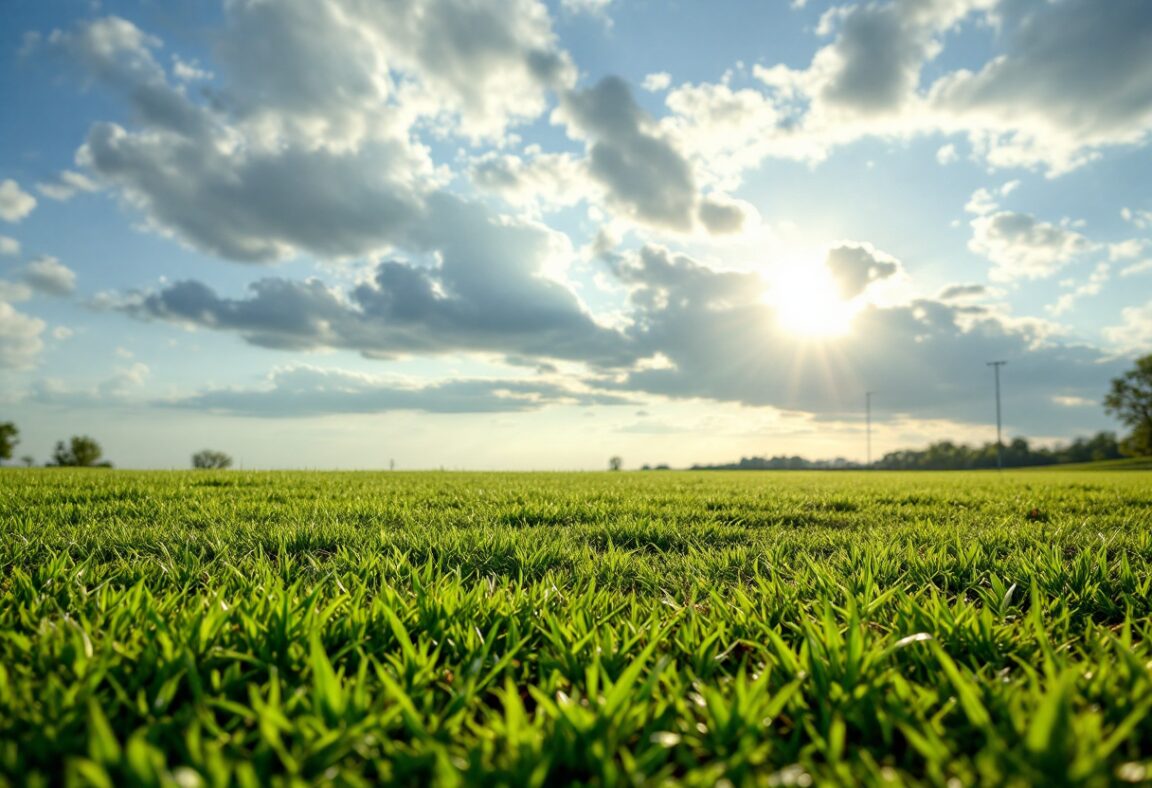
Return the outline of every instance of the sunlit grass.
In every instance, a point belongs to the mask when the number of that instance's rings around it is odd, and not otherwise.
[[[1152,737],[1152,488],[1147,473],[1042,472],[963,474],[395,474],[121,473],[46,470],[0,472],[0,774],[13,783],[262,785],[294,782],[543,785],[572,781],[790,784],[866,782],[1100,785],[1148,779]]]

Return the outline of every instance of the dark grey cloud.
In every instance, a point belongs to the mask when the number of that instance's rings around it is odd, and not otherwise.
[[[825,263],[838,287],[842,298],[849,300],[864,292],[867,287],[874,282],[894,275],[899,269],[899,265],[895,260],[881,256],[877,251],[866,245],[843,245],[831,249],[825,259]]]
[[[863,3],[837,9],[824,19],[828,27],[837,16],[837,37],[835,42],[818,56],[817,65],[823,71],[819,97],[829,105],[863,113],[892,112],[915,94],[922,66],[932,56],[942,14],[933,12],[934,7],[944,8],[945,2],[919,2]]]
[[[1022,137],[1056,134],[1068,145],[1087,146],[1120,142],[1139,142],[1152,130],[1152,6],[1145,0],[1111,0],[1104,6],[1096,0],[1067,0],[1044,3],[1022,2],[1004,3],[999,14],[1005,53],[975,72],[957,72],[942,79],[933,87],[932,100],[951,111],[985,116],[1007,130],[1015,126]],[[1005,144],[1031,146],[1043,141],[1006,140]]]
[[[666,229],[689,231],[700,225],[713,234],[733,233],[742,229],[746,213],[740,203],[712,196],[701,198],[690,162],[635,100],[627,83],[619,77],[608,76],[590,88],[570,92],[563,96],[559,114],[578,134],[589,141],[587,168],[592,179],[602,186],[611,207],[636,221]],[[499,186],[512,175],[506,168],[489,167],[482,175]]]
[[[746,218],[745,213],[740,205],[730,202],[720,201],[714,198],[706,198],[701,201],[698,212],[700,221],[711,234],[718,235],[738,232],[743,229]]]
[[[942,301],[947,301],[972,297],[983,296],[989,291],[985,286],[977,284],[959,284],[946,287],[937,295],[937,300]]]
[[[885,409],[922,418],[947,418],[978,423],[989,416],[985,361],[1008,358],[1004,399],[1014,427],[1041,432],[1066,432],[1070,412],[1053,400],[1054,396],[1096,398],[1124,364],[1091,347],[1061,344],[1036,322],[1017,321],[928,299],[893,307],[866,306],[856,317],[850,335],[821,342],[806,342],[788,334],[762,296],[763,288],[749,275],[713,271],[685,256],[650,247],[618,264],[624,278],[633,285],[633,339],[644,354],[666,358],[665,364],[636,367],[618,381],[605,379],[604,386],[676,397],[699,397],[823,414],[856,414],[863,391],[881,390]],[[1076,415],[1086,419],[1085,428],[1097,427],[1103,418],[1096,412]]]
[[[269,278],[254,283],[244,298],[226,298],[198,281],[179,282],[129,298],[117,308],[137,318],[162,320],[238,333],[250,343],[266,347],[299,350],[338,346],[378,357],[407,353],[442,353],[470,350],[546,358],[579,359],[601,364],[625,363],[631,357],[621,334],[598,325],[566,287],[539,274],[553,237],[539,226],[494,221],[481,206],[444,195],[433,195],[428,201],[428,218],[409,229],[409,245],[435,253],[439,263],[426,267],[391,260],[377,265],[372,279],[342,294],[319,282]]]
[[[696,199],[696,188],[689,163],[668,140],[657,134],[651,121],[635,101],[627,84],[619,77],[607,77],[591,88],[570,93],[563,99],[563,111],[573,126],[590,139],[589,168],[592,176],[606,188],[610,202],[638,220],[679,230],[689,229],[693,224]]]
[[[211,389],[189,397],[157,402],[165,406],[237,415],[275,418],[398,411],[416,411],[432,413],[492,413],[532,411],[549,405],[602,406],[635,405],[634,400],[616,393],[581,390],[542,380],[522,379],[501,380],[483,379],[450,380],[420,385],[404,384],[344,371],[304,366],[295,366],[273,372],[265,385],[258,388]]]
[[[54,257],[43,255],[34,259],[20,269],[19,273],[22,281],[34,290],[43,294],[60,297],[70,296],[75,290],[76,274]]]
[[[553,357],[589,363],[594,369],[582,382],[591,389],[627,399],[641,392],[677,398],[702,398],[840,417],[856,413],[862,391],[881,391],[884,410],[916,417],[978,422],[987,421],[986,360],[1007,359],[1005,405],[1012,427],[1047,434],[1102,427],[1100,413],[1071,411],[1059,403],[1096,397],[1125,364],[1093,348],[1062,343],[1045,323],[1005,318],[985,308],[928,299],[891,307],[863,306],[847,336],[810,342],[789,334],[764,296],[766,285],[757,274],[718,271],[662,248],[647,245],[638,251],[606,256],[612,272],[629,290],[626,329],[616,332],[595,325],[565,298],[515,304],[451,276],[449,262],[430,268],[392,262],[379,265],[373,280],[343,293],[319,283],[269,279],[257,283],[246,297],[228,300],[199,283],[180,283],[134,298],[120,308],[139,318],[167,320],[237,333],[253,344],[287,349],[346,348],[373,356],[464,351],[499,352],[518,367]],[[422,397],[408,389],[376,399],[375,383],[352,399],[322,392],[332,413],[343,407],[416,407]],[[189,401],[189,406],[257,411],[267,395],[270,409],[292,410],[262,390],[256,393],[211,392]],[[453,384],[442,389],[422,389],[432,397],[425,409],[447,408],[455,396],[476,393]],[[861,247],[841,246],[852,253],[855,287],[862,283]]]
[[[246,262],[269,262],[303,251],[324,257],[359,256],[388,246],[403,228],[422,214],[421,195],[401,183],[409,157],[404,147],[390,142],[370,143],[356,157],[323,150],[310,151],[226,152],[197,138],[177,134],[155,135],[129,133],[115,124],[94,125],[81,152],[81,160],[106,181],[115,184],[135,207],[144,212],[156,227],[174,233],[200,249],[225,258]]]

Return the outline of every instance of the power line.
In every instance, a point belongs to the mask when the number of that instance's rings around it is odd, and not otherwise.
[[[985,364],[994,368],[995,387],[997,430],[997,451],[998,469],[1002,471],[1003,465],[1003,447],[1001,435],[1001,409],[1000,386],[1000,367],[1006,364],[1006,361],[992,361]]]

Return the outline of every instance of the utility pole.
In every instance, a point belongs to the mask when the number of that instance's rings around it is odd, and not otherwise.
[[[995,361],[991,362],[987,362],[987,366],[991,366],[994,370],[995,386],[997,429],[997,451],[998,469],[1002,471],[1003,465],[1003,447],[1001,435],[1001,410],[1000,387],[1000,367],[1006,364],[1006,361]]]
[[[872,465],[871,438],[871,398],[875,392],[869,391],[866,394],[866,429],[867,461],[866,467],[870,469]]]

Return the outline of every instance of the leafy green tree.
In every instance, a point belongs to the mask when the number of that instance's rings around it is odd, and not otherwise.
[[[620,471],[623,466],[623,461],[621,457],[617,456],[612,456],[609,461],[609,469],[612,471]]]
[[[223,452],[205,449],[195,453],[192,457],[192,462],[193,468],[200,469],[226,469],[232,466],[233,462],[232,458],[227,454]]]
[[[1135,368],[1112,380],[1111,389],[1104,401],[1105,410],[1132,429],[1132,433],[1124,440],[1122,446],[1127,454],[1138,456],[1152,455],[1152,353],[1136,360]]]
[[[19,442],[19,431],[13,423],[9,422],[4,422],[0,424],[0,460],[4,460],[11,459],[15,447]]]
[[[72,436],[67,444],[63,441],[57,442],[50,465],[65,467],[111,467],[111,462],[101,461],[102,450],[99,444],[89,436]]]

